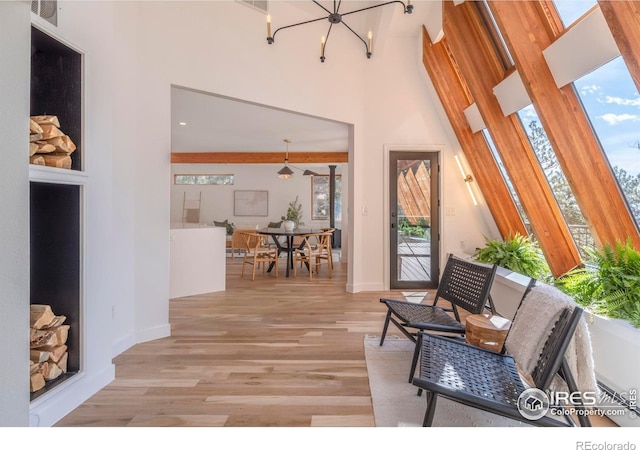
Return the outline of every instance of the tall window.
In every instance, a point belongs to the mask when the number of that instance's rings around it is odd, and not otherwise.
[[[593,247],[595,243],[574,195],[557,159],[556,155],[540,122],[537,113],[531,104],[517,112],[531,144],[570,231],[577,246],[582,251],[583,247]]]
[[[482,132],[486,141],[491,150],[495,160],[501,172],[507,187],[513,199],[517,209],[526,227],[530,234],[532,233],[530,223],[518,196],[496,148],[491,136],[486,128],[482,130]]]
[[[574,82],[575,87],[607,158],[636,223],[640,227],[640,97],[622,57],[618,57]]]
[[[571,25],[595,5],[597,4],[597,0],[555,0],[554,4],[559,15],[565,27],[567,27]]]
[[[505,71],[506,71],[513,67],[514,63],[505,42],[488,5],[486,0],[478,2],[473,2],[481,18],[488,37],[490,38],[497,56],[498,56]]]
[[[311,175],[312,215],[312,220],[330,220],[330,191],[329,189],[330,175]],[[341,175],[337,174],[335,178],[334,215],[335,220],[341,221],[342,188]]]

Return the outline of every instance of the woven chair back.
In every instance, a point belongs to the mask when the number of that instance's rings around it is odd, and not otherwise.
[[[497,266],[463,260],[451,254],[448,259],[435,296],[434,305],[441,298],[451,303],[454,308],[458,307],[464,309],[472,314],[477,314],[481,313],[487,303],[497,268]]]
[[[564,309],[560,314],[551,332],[546,341],[537,363],[532,373],[532,378],[536,386],[540,389],[544,391],[549,387],[555,375],[558,371],[562,363],[566,351],[581,317],[583,311],[580,307],[575,307],[572,312],[569,308]]]

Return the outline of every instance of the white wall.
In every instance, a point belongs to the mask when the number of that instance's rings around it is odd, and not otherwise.
[[[482,208],[473,207],[451,156],[458,146],[450,127],[443,119],[442,110],[421,62],[421,40],[419,34],[414,37],[390,37],[371,60],[354,56],[362,53],[347,40],[342,47],[333,47],[325,63],[320,65],[315,47],[311,48],[306,39],[281,37],[276,45],[266,45],[264,15],[236,2],[215,2],[171,3],[142,2],[138,4],[138,63],[140,70],[136,93],[145,113],[138,116],[137,152],[143,164],[136,170],[136,178],[145,182],[136,188],[137,226],[145,229],[154,248],[138,247],[137,298],[158,305],[151,297],[161,297],[161,291],[148,292],[144,278],[164,279],[166,272],[158,261],[166,261],[166,248],[156,245],[168,235],[168,199],[165,193],[170,185],[169,93],[172,84],[353,124],[353,140],[350,150],[349,177],[352,181],[347,212],[352,238],[342,245],[349,257],[347,291],[378,290],[384,288],[384,250],[388,243],[384,227],[386,216],[383,206],[383,148],[385,144],[438,145],[443,149],[442,162],[443,207],[454,206],[455,216],[442,216],[442,254],[460,250],[460,240],[469,249],[482,244],[484,234],[492,234],[491,224],[485,224]],[[281,1],[270,3],[271,15],[284,24],[301,20],[301,10]],[[362,206],[367,206],[368,216],[361,216]],[[181,33],[166,33],[166,29],[180,29]],[[304,37],[310,30],[295,36]]]
[[[422,66],[420,37],[390,37],[370,61],[363,57],[358,42],[349,40],[333,48],[324,65],[318,62],[317,45],[299,37],[316,31],[309,29],[271,46],[265,44],[265,15],[234,1],[145,2],[59,2],[59,26],[52,31],[85,53],[84,147],[87,167],[85,345],[89,349],[83,363],[85,375],[65,389],[64,401],[41,400],[32,411],[41,425],[48,425],[113,378],[112,356],[134,343],[168,335],[170,201],[171,197],[170,130],[170,86],[174,84],[343,122],[351,126],[350,164],[343,177],[353,183],[344,189],[349,200],[343,227],[343,248],[349,259],[348,291],[380,290],[384,283],[385,212],[383,206],[383,149],[385,145],[440,145],[443,150],[443,204],[456,206],[456,216],[442,217],[443,253],[456,250],[460,235],[473,242],[481,230],[490,230],[482,221],[482,214],[471,205],[450,154],[457,146]],[[5,357],[0,360],[0,374],[3,379],[0,424],[25,422],[24,412],[28,405],[25,338],[14,327],[26,322],[28,308],[27,263],[28,228],[26,212],[27,180],[26,158],[5,156],[2,169],[3,223],[2,264],[11,263],[11,269],[0,274],[0,285],[13,297],[1,304],[5,325],[2,333],[4,348],[20,355],[7,366]],[[28,2],[1,2],[1,80],[3,145],[19,146],[25,137],[16,126],[28,112],[28,35],[29,29]],[[285,23],[301,20],[301,9],[280,1],[270,3],[272,15]],[[362,206],[367,206],[368,216],[361,216]],[[6,391],[5,379],[10,381],[11,392]],[[23,359],[25,368],[14,363]]]
[[[357,251],[361,264],[358,270],[363,290],[375,290],[388,288],[388,264],[385,251],[389,244],[388,234],[388,215],[382,200],[385,196],[383,184],[375,181],[387,176],[384,172],[384,145],[405,150],[439,150],[441,165],[441,265],[448,252],[460,252],[460,241],[464,239],[466,249],[483,242],[482,235],[491,233],[482,216],[482,208],[473,206],[453,157],[454,153],[461,153],[453,131],[444,113],[422,63],[421,48],[421,38],[397,38],[388,40],[385,50],[385,59],[373,61],[366,81],[368,96],[365,128],[365,144],[367,155],[364,162],[364,171],[359,175],[368,185],[363,191],[363,206],[367,206],[368,216],[360,215],[361,207],[354,207],[362,219],[362,230],[355,235],[370,236],[379,236],[379,240],[369,239],[368,244]],[[453,208],[455,215],[445,215],[446,208]],[[363,173],[376,175],[363,177]]]
[[[227,164],[223,165],[207,164],[172,164],[172,174],[234,174],[234,185],[200,186],[171,185],[171,223],[178,223],[182,222],[182,206],[185,193],[187,200],[197,198],[202,194],[200,217],[201,224],[227,220],[240,228],[259,226],[263,227],[272,221],[277,223],[286,212],[289,203],[298,196],[298,201],[302,205],[303,221],[306,227],[316,228],[329,226],[329,220],[311,220],[311,177],[302,175],[300,171],[294,168],[294,177],[290,179],[280,179],[276,172],[284,165],[270,164],[257,165],[249,164]],[[268,190],[268,216],[234,216],[234,194],[234,190]],[[329,175],[329,166],[315,167],[310,169],[321,175]],[[341,165],[337,163],[336,174],[340,174]],[[336,228],[341,228],[341,223],[336,221]]]
[[[30,49],[29,6],[27,2],[18,3],[0,2],[0,106],[0,150],[2,157],[0,168],[0,202],[2,209],[0,220],[0,287],[1,297],[0,304],[2,356],[0,360],[0,426],[11,426],[16,427],[28,425],[29,388],[28,349],[29,299],[29,221],[28,144],[28,131],[25,118],[29,115],[29,64]]]
[[[113,205],[120,200],[113,197],[112,151],[114,147],[113,132],[113,111],[112,92],[116,91],[113,78],[114,44],[112,22],[112,2],[61,2],[58,11],[58,26],[54,27],[42,20],[33,20],[45,31],[85,55],[83,61],[84,78],[82,151],[87,181],[84,190],[85,201],[84,218],[83,272],[82,327],[81,373],[59,387],[31,402],[30,424],[35,425],[51,425],[113,379],[114,369],[111,358],[114,338],[112,324],[115,299],[113,288],[118,282],[120,268],[114,259],[111,244],[117,240],[117,231],[119,224],[113,222]],[[101,17],[100,21],[87,19]],[[132,297],[125,300],[132,303]]]

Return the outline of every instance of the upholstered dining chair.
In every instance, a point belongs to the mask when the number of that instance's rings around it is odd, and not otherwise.
[[[240,232],[244,243],[245,249],[241,276],[244,276],[246,265],[252,265],[252,280],[255,280],[256,267],[262,265],[263,274],[266,270],[267,264],[274,263],[274,272],[276,278],[278,275],[278,253],[277,248],[273,248],[268,245],[268,236],[259,234],[254,232]]]

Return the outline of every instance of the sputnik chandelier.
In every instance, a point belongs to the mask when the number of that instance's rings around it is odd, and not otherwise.
[[[371,30],[367,33],[367,42],[344,21],[345,16],[396,3],[403,5],[405,15],[413,13],[413,7],[411,0],[407,0],[406,4],[399,0],[390,1],[359,9],[343,13],[340,12],[340,7],[343,0],[333,1],[333,11],[326,8],[316,0],[311,0],[318,6],[328,14],[319,18],[277,28],[273,34],[271,34],[271,16],[267,14],[267,42],[272,45],[275,41],[275,37],[278,31],[289,28],[324,20],[328,20],[330,24],[326,35],[321,36],[321,52],[320,61],[325,62],[325,47],[332,29],[333,25],[342,24],[364,44],[367,58],[371,58],[372,54],[372,43],[373,35]]]

